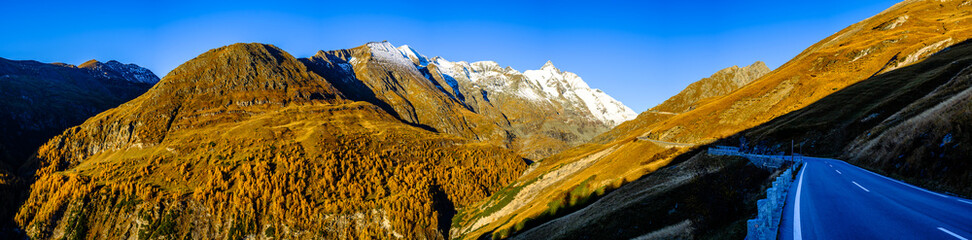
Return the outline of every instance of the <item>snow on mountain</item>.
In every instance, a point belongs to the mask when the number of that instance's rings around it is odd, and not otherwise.
[[[381,42],[372,42],[367,44],[368,48],[371,48],[372,58],[383,62],[401,66],[413,65],[414,63],[401,51],[388,42],[385,41]]]
[[[625,121],[636,117],[637,113],[599,89],[593,89],[575,73],[562,71],[555,67],[552,62],[548,61],[538,70],[529,70],[520,72],[510,67],[504,68],[494,61],[482,61],[470,63],[464,61],[452,62],[440,57],[428,58],[409,46],[405,45],[395,48],[388,42],[368,44],[373,51],[373,55],[380,56],[387,62],[410,64],[420,69],[426,68],[430,65],[436,65],[440,73],[449,76],[444,78],[453,89],[459,89],[459,81],[465,81],[480,88],[492,93],[508,93],[530,101],[554,101],[588,111],[592,117],[610,126],[615,126]]]
[[[105,63],[107,67],[120,74],[126,79],[128,79],[132,81],[145,83],[154,84],[160,80],[154,73],[147,69],[139,66],[135,64],[124,64],[114,60],[111,60]]]
[[[424,56],[420,54],[416,51],[407,45],[403,45],[397,48],[400,51],[416,65],[422,67],[426,67],[429,63],[428,59]]]
[[[547,97],[556,97],[558,96],[572,100],[580,100],[591,113],[600,120],[604,122],[609,123],[613,126],[634,118],[638,115],[635,112],[623,104],[599,89],[592,89],[577,74],[570,72],[564,72],[555,67],[551,61],[547,61],[539,70],[528,70],[523,73],[527,80],[538,84]]]
[[[114,60],[103,63],[92,59],[78,66],[78,67],[93,70],[106,77],[118,77],[129,81],[142,83],[155,84],[161,79],[151,71],[135,64],[124,64]]]

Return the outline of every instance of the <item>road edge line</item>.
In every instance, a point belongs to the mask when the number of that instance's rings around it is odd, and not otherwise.
[[[802,184],[806,167],[809,165],[805,162],[801,168],[800,174],[800,178],[798,184],[795,196],[794,212],[793,235],[793,240],[802,240],[802,234],[800,212],[800,204],[802,188]]]
[[[948,230],[943,227],[938,227],[937,229],[950,235],[958,239],[964,240],[968,240],[966,238],[959,235]]]
[[[855,181],[852,181],[852,183],[856,185],[863,190],[867,192],[871,192],[870,191]]]
[[[903,181],[891,178],[868,170],[845,162],[847,164],[851,166],[859,169],[871,174],[902,185],[927,193],[938,196],[943,198],[956,200],[960,202],[968,204],[972,204],[971,202],[959,197],[950,196],[912,185]]]

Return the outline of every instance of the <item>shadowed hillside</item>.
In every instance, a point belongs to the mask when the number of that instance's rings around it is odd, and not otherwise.
[[[463,238],[476,238],[483,235],[503,237],[522,229],[522,223],[557,211],[562,194],[580,188],[588,193],[577,193],[578,197],[596,195],[597,189],[608,188],[642,177],[670,164],[675,157],[688,151],[692,148],[673,147],[665,142],[683,145],[706,144],[757,126],[796,110],[802,109],[835,92],[874,76],[912,65],[951,45],[965,41],[972,33],[972,24],[969,24],[972,6],[961,1],[907,1],[896,5],[872,17],[850,26],[813,45],[780,67],[726,96],[706,102],[692,110],[666,119],[652,117],[630,121],[635,126],[610,140],[578,146],[542,160],[522,177],[502,191],[512,191],[511,196],[494,196],[478,203],[480,209],[501,209],[494,212],[460,212],[461,220],[457,229]],[[651,123],[638,123],[645,120],[658,121]]]
[[[964,42],[952,46],[933,55],[922,62],[875,76],[839,91],[805,108],[783,116],[741,134],[751,145],[788,143],[791,138],[808,154],[843,158],[854,164],[915,183],[928,188],[972,196],[972,191],[967,184],[972,178],[968,171],[972,166],[966,161],[972,152],[963,143],[970,138],[965,129],[968,124],[969,90],[972,85],[972,44]],[[782,151],[784,147],[774,146]]]
[[[0,58],[0,193],[0,202],[4,207],[0,209],[0,236],[9,232],[12,224],[12,217],[30,179],[22,179],[23,175],[30,175],[33,168],[19,169],[38,148],[48,139],[100,112],[119,105],[140,95],[152,86],[159,79],[152,72],[133,64],[122,64],[115,61],[104,63],[93,60],[87,62],[80,67],[61,63],[46,64],[34,61],[17,61]]]

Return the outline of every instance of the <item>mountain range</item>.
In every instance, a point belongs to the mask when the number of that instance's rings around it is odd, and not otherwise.
[[[756,214],[756,202],[782,171],[760,168],[742,157],[709,155],[704,150],[713,145],[737,146],[749,152],[798,153],[839,158],[855,165],[923,187],[960,196],[972,196],[968,141],[972,137],[966,129],[970,109],[972,6],[965,1],[926,1],[907,0],[823,39],[774,70],[758,60],[745,67],[731,66],[693,83],[664,102],[638,114],[603,91],[592,88],[579,75],[558,69],[550,60],[536,70],[521,71],[490,61],[466,62],[426,56],[409,46],[374,41],[354,48],[322,51],[300,59],[271,44],[239,43],[208,50],[161,77],[132,63],[88,61],[80,65],[0,60],[0,119],[4,119],[0,167],[3,237],[41,239],[573,239],[642,239],[743,238],[747,220]]]
[[[581,143],[635,116],[633,111],[600,90],[592,89],[576,74],[559,70],[549,62],[538,70],[529,70],[522,73],[509,67],[504,68],[493,62],[451,62],[439,57],[429,59],[406,45],[397,48],[387,42],[376,42],[350,49],[320,52],[304,61],[312,70],[328,79],[333,79],[336,87],[351,100],[371,102],[408,123],[427,127],[436,131],[506,146],[531,159],[539,159]]]
[[[431,62],[406,46],[397,48],[386,42],[375,42],[351,49],[318,52],[314,57],[298,59],[270,44],[236,44],[208,51],[176,68],[141,96],[99,114],[47,141],[21,169],[33,169],[29,193],[14,220],[32,238],[149,237],[235,238],[249,236],[316,236],[320,234],[350,238],[370,236],[421,238],[446,238],[455,210],[483,198],[513,180],[532,161],[522,155],[546,155],[582,142],[635,115],[629,108],[598,90],[591,89],[575,74],[561,71],[548,62],[543,68],[522,73],[487,62],[469,64],[436,58]],[[81,68],[101,70],[108,77],[143,77],[138,71],[116,71],[121,64],[88,62]]]

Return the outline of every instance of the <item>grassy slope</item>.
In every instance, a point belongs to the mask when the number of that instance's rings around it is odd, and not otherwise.
[[[653,137],[671,142],[707,142],[733,135],[740,131],[757,126],[779,116],[805,107],[830,94],[874,75],[913,63],[948,45],[963,41],[972,34],[972,24],[968,24],[971,5],[961,5],[960,1],[940,2],[923,1],[899,4],[873,17],[851,26],[815,44],[778,69],[725,97],[713,100],[691,111],[651,124],[632,124],[644,126],[631,129],[607,143],[581,146],[541,161],[539,167],[527,177],[519,178],[521,182],[555,170],[559,166],[600,154],[596,166],[571,173],[560,182],[546,187],[546,193],[569,191],[584,179],[596,175],[601,187],[623,179],[634,179],[669,163],[672,157],[655,155],[663,150],[633,139],[638,136],[651,132]],[[544,211],[544,206],[556,194],[547,194],[538,196],[517,210],[499,217],[488,218],[488,224],[477,224],[481,219],[463,219],[465,237],[475,237],[496,230],[511,229],[519,222]],[[907,20],[893,28],[889,27],[902,15],[908,15]],[[646,163],[656,163],[649,167]],[[488,200],[481,203],[492,203]]]
[[[916,102],[952,80],[957,74],[972,63],[972,57],[968,57],[972,50],[972,44],[964,43],[952,47],[922,62],[873,77],[838,91],[806,107],[775,119],[745,132],[748,141],[758,144],[762,142],[769,143],[788,143],[790,139],[796,139],[798,146],[803,144],[805,153],[814,155],[837,156],[844,147],[858,136],[879,125],[884,120],[901,111],[909,104]]]
[[[780,117],[743,133],[747,140],[756,144],[765,143],[782,143],[794,138],[807,154],[823,156],[841,157],[855,164],[929,188],[972,197],[972,188],[967,184],[972,178],[968,171],[971,165],[965,160],[972,156],[971,150],[963,143],[970,139],[965,129],[968,123],[969,103],[967,91],[972,84],[969,79],[972,75],[972,43],[964,42],[950,47],[916,64],[881,74],[841,90],[805,108]],[[946,141],[946,135],[952,136]]]
[[[952,81],[925,97],[911,104],[896,115],[855,139],[842,156],[851,162],[927,188],[957,194],[967,198],[972,197],[972,164],[968,161],[972,156],[972,149],[968,144],[972,137],[968,129],[969,124],[972,120],[972,92],[969,87],[972,82],[972,72],[967,68]]]

